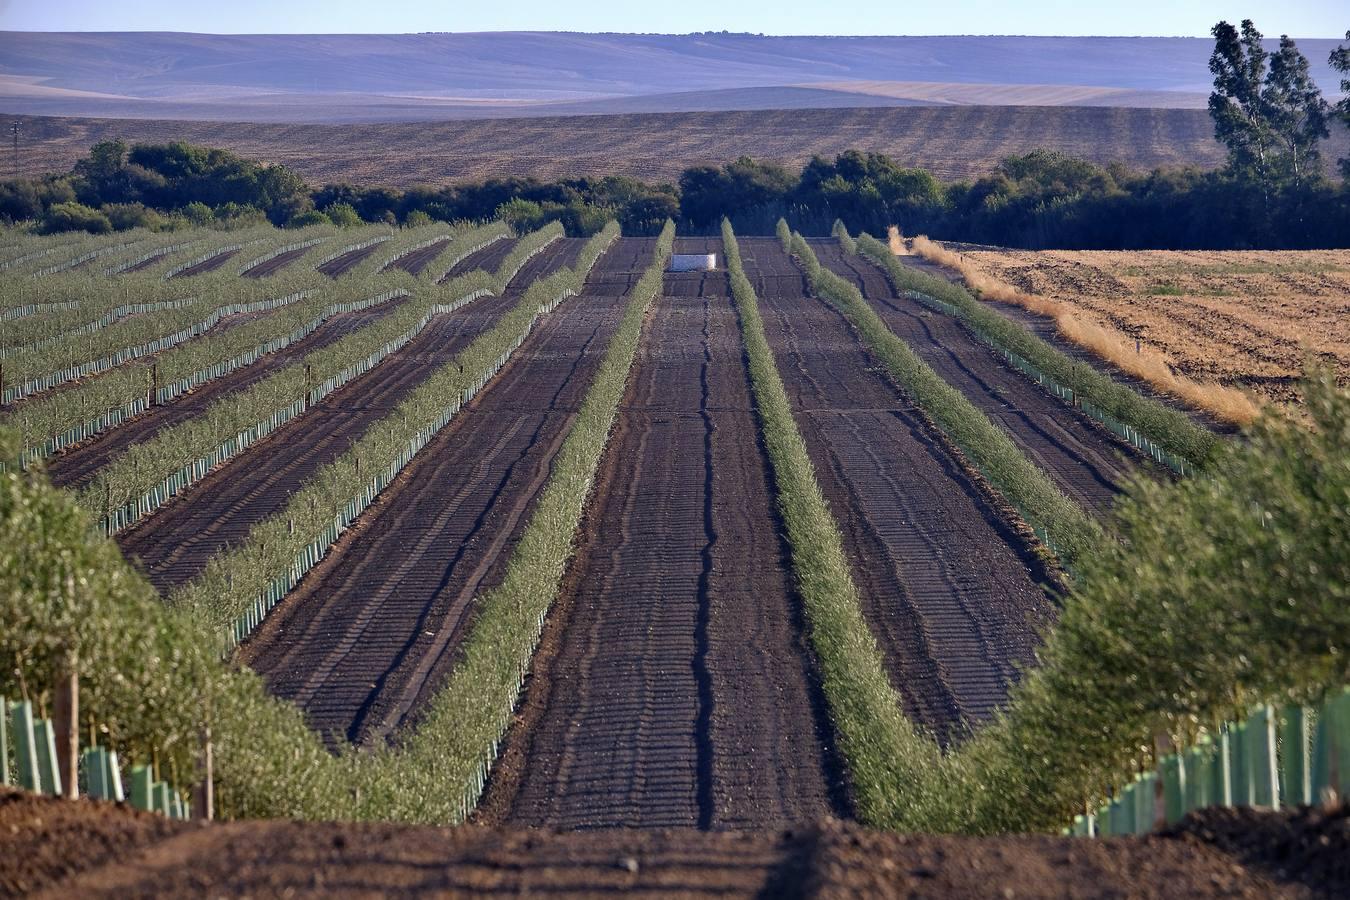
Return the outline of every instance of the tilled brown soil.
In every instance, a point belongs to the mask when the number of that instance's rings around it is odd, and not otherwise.
[[[448,270],[439,278],[440,283],[479,269],[494,273],[515,246],[517,240],[509,238],[495,240],[470,254]]]
[[[428,375],[493,326],[518,299],[514,295],[480,299],[455,312],[437,317],[409,344],[241,454],[224,463],[163,508],[117,536],[117,542],[128,558],[138,561],[153,584],[164,592],[198,575],[210,557],[232,543],[244,540],[253,525],[283,508],[288,498],[317,470],[339,456],[373,423],[388,413]]]
[[[140,272],[155,266],[174,250],[166,248],[155,252],[150,256],[117,274],[128,274]],[[100,264],[98,259],[74,267],[78,269],[93,268]]]
[[[255,278],[260,278],[268,276],[284,268],[308,252],[313,247],[301,247],[286,252],[251,267],[241,273],[244,277]]]
[[[272,692],[299,705],[313,728],[337,741],[379,740],[415,714],[448,672],[471,617],[473,599],[499,582],[530,511],[623,312],[619,300],[590,289],[566,302],[542,322],[502,374],[428,446],[324,562],[269,618],[243,649],[242,658],[263,675]],[[609,259],[601,257],[596,273],[610,271]],[[566,253],[554,253],[552,266],[567,262]]]
[[[1236,432],[1236,427],[1159,391],[1146,381],[1125,371],[1060,335],[1053,318],[1039,315],[1013,304],[996,301],[987,301],[988,306],[1005,317],[1021,325],[1038,337],[1078,363],[1089,366],[1144,396],[1150,397],[1185,414],[1201,426],[1220,433],[1231,434]],[[906,255],[898,257],[902,263],[928,275],[964,285],[964,279],[956,272],[917,255]],[[977,244],[982,249],[989,249]]]
[[[588,239],[584,238],[560,238],[551,242],[526,262],[508,285],[508,290],[524,290],[537,280],[563,268],[574,266]],[[640,276],[642,270],[650,260],[650,256],[640,261],[636,273],[627,271],[622,262],[605,263],[604,268],[609,271],[608,277],[627,275]],[[500,264],[500,260],[492,266],[492,271]],[[601,273],[596,269],[595,275],[601,278]],[[613,253],[615,246],[611,245],[609,252]]]
[[[452,239],[448,236],[427,246],[406,255],[385,266],[385,269],[392,268],[399,269],[417,276],[433,259],[449,245]]]
[[[669,897],[823,897],[901,896],[919,898],[1286,898],[1345,897],[1350,890],[1350,837],[1344,815],[1213,810],[1191,816],[1179,829],[1151,837],[1096,840],[1035,836],[979,838],[887,834],[828,820],[784,831],[605,830],[565,833],[544,830],[262,821],[227,823],[174,822],[121,805],[45,798],[0,788],[0,896],[89,897],[470,895],[588,897],[622,892]]]
[[[317,267],[317,271],[332,278],[337,278],[385,246],[385,242],[381,242],[349,251]]]
[[[605,291],[619,297],[626,296],[639,279],[651,261],[655,246],[656,238],[625,238],[613,244],[606,254],[606,258],[613,260],[606,271],[593,273],[587,283],[597,289],[604,285]]]
[[[232,258],[239,254],[242,250],[237,249],[225,251],[217,254],[195,265],[176,273],[173,278],[186,278],[211,272],[221,267]]]
[[[1132,466],[1124,457],[1127,445],[1047,393],[1004,362],[953,319],[926,309],[917,301],[897,295],[884,272],[860,256],[850,256],[832,239],[811,242],[821,264],[857,285],[884,322],[941,376],[1009,435],[1029,459],[1045,471],[1066,495],[1097,515],[1106,516]]]
[[[596,494],[571,571],[535,660],[520,714],[479,811],[481,820],[570,829],[685,826],[721,830],[801,823],[848,810],[841,774],[806,645],[785,547],[775,516],[766,459],[760,446],[736,317],[724,288],[703,297],[666,296],[655,305],[597,482]],[[667,292],[672,290],[685,276],[667,276]]]
[[[966,727],[987,720],[1003,702],[1019,667],[1032,662],[1039,631],[1050,619],[1053,607],[1040,583],[1045,576],[1032,550],[926,419],[893,385],[838,312],[821,300],[802,296],[793,263],[775,239],[741,241],[746,274],[765,288],[761,303],[767,335],[823,491],[842,532],[868,621],[877,637],[890,674],[911,718],[945,742],[960,738]]]
[[[47,470],[55,485],[81,487],[92,480],[98,469],[136,444],[145,442],[161,431],[201,414],[207,407],[228,394],[245,389],[304,357],[391,313],[403,300],[396,299],[362,311],[343,313],[331,317],[308,336],[280,351],[264,356],[250,365],[208,382],[166,404],[152,407],[142,414],[67,450],[47,461]]]

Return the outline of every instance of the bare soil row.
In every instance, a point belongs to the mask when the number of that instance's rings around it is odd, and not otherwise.
[[[332,278],[336,278],[353,268],[365,259],[373,254],[385,245],[381,242],[358,248],[347,252],[317,267],[317,271]]]
[[[408,254],[388,264],[385,268],[395,268],[417,276],[451,241],[450,237],[446,237]]]
[[[163,592],[182,584],[198,574],[211,556],[244,539],[254,525],[283,508],[288,498],[316,471],[338,457],[373,423],[388,413],[431,373],[491,328],[520,297],[515,280],[501,296],[482,298],[457,311],[434,319],[412,342],[260,442],[219,467],[164,508],[116,537],[127,557],[138,561],[153,584]]]
[[[241,252],[238,248],[218,253],[199,263],[175,274],[174,279],[190,277],[211,272],[222,267],[227,262]]]
[[[396,299],[365,310],[338,314],[327,320],[308,336],[280,351],[264,356],[250,365],[208,382],[168,403],[149,408],[145,413],[91,439],[69,448],[47,462],[48,473],[55,485],[80,487],[91,481],[98,469],[135,444],[145,442],[161,431],[201,414],[210,405],[231,393],[243,390],[285,367],[357,330],[390,314],[403,300]]]
[[[495,381],[418,455],[415,461],[342,540],[326,561],[275,611],[243,649],[242,658],[263,675],[273,693],[298,705],[312,726],[336,743],[380,740],[411,719],[451,669],[472,615],[474,598],[499,582],[515,545],[623,310],[610,298],[588,290],[548,316]],[[552,264],[567,263],[567,253],[554,253]],[[597,269],[606,270],[608,259],[602,256]]]
[[[494,241],[471,253],[447,271],[441,279],[440,284],[478,269],[494,272],[514,248],[516,241],[510,237]]]
[[[244,277],[255,278],[260,278],[268,276],[284,268],[308,252],[311,247],[300,247],[278,255],[253,266],[241,273]]]
[[[707,829],[774,827],[847,812],[843,778],[805,641],[800,610],[755,421],[740,338],[723,273],[668,276],[644,335],[571,569],[534,663],[522,707],[479,813],[484,821],[570,829],[692,827]],[[679,296],[681,285],[706,288],[706,296]]]
[[[802,295],[794,264],[774,238],[740,240],[746,274],[766,289],[760,299],[766,332],[824,495],[841,529],[868,620],[882,650],[891,679],[911,719],[946,743],[960,738],[967,729],[989,719],[1005,699],[1020,667],[1032,663],[1039,632],[1053,614],[1037,556],[924,416],[894,386],[839,313],[822,300]]]
[[[820,263],[856,284],[893,333],[907,342],[924,361],[1007,433],[1030,460],[1044,470],[1064,493],[1090,511],[1105,517],[1134,465],[1125,457],[1126,446],[1104,429],[1051,396],[1015,370],[951,318],[929,310],[917,301],[897,295],[884,272],[862,257],[846,255],[836,240],[811,241]]]

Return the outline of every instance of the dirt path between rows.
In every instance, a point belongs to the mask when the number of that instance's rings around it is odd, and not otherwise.
[[[1174,831],[1149,837],[1096,840],[1034,836],[979,838],[887,834],[828,820],[787,831],[713,832],[629,829],[560,833],[543,830],[288,822],[184,823],[104,803],[46,798],[0,789],[0,896],[113,897],[252,896],[256,897],[461,896],[465,895],[587,897],[624,892],[669,897],[829,897],[900,896],[918,898],[1290,898],[1343,897],[1350,893],[1350,826],[1345,815],[1214,810],[1193,816]]]
[[[255,278],[262,278],[270,275],[284,268],[311,250],[312,246],[293,249],[251,267],[240,274],[244,277]]]
[[[1127,445],[1050,395],[1004,362],[953,319],[925,308],[917,301],[897,295],[884,272],[859,255],[848,256],[834,239],[811,242],[821,264],[855,284],[893,333],[902,339],[941,376],[1001,428],[1032,462],[1044,470],[1064,493],[1097,516],[1106,516],[1134,464],[1126,459]]]
[[[795,265],[775,239],[740,241],[746,273],[765,289],[761,304],[767,336],[823,492],[841,529],[869,623],[877,638],[890,675],[911,719],[946,743],[960,738],[967,728],[988,720],[1005,699],[1019,668],[1032,663],[1040,629],[1050,621],[1053,608],[1041,584],[1045,576],[1034,553],[926,419],[897,390],[839,313],[823,301],[802,295]]]
[[[432,373],[492,327],[516,304],[522,289],[509,289],[500,296],[484,297],[452,313],[436,317],[410,343],[241,454],[225,462],[162,509],[117,535],[117,542],[129,559],[137,560],[148,578],[163,593],[199,574],[211,556],[246,538],[252,526],[283,508],[288,499],[316,471],[342,454],[375,422],[388,413]]]
[[[317,267],[317,271],[334,279],[353,268],[365,259],[384,247],[387,242],[383,241],[349,251]]]
[[[510,237],[498,239],[471,253],[448,270],[439,279],[438,283],[442,283],[478,269],[494,273],[514,247],[517,241]]]
[[[382,272],[391,268],[399,269],[413,275],[417,275],[440,253],[451,243],[452,237],[446,236],[420,249],[413,251],[383,267]]]
[[[622,314],[619,300],[587,290],[549,315],[490,386],[419,454],[415,461],[360,519],[323,563],[269,617],[242,649],[242,659],[262,674],[272,693],[299,705],[311,726],[335,743],[377,741],[414,718],[451,669],[472,616],[473,599],[500,582],[513,549]],[[566,254],[554,254],[553,264],[564,263]],[[603,256],[596,270],[609,268]]]
[[[214,271],[222,266],[241,252],[242,248],[236,248],[219,252],[196,264],[173,275],[173,279],[187,278]]]
[[[841,770],[808,652],[784,542],[776,520],[766,460],[760,445],[739,332],[722,273],[667,276],[666,293],[652,312],[602,468],[577,555],[536,657],[520,714],[479,811],[483,821],[572,829],[683,826],[717,830],[799,824],[848,809]]]
[[[405,298],[398,298],[364,310],[339,314],[329,318],[308,336],[277,352],[261,357],[252,364],[206,383],[168,403],[152,407],[142,414],[77,445],[72,446],[47,461],[47,468],[53,483],[59,486],[82,487],[92,481],[99,469],[134,445],[145,442],[164,430],[201,414],[212,404],[228,395],[245,389],[304,357],[390,314]]]

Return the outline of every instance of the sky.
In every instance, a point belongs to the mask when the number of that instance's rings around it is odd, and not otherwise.
[[[216,33],[399,33],[433,31],[459,32],[517,30],[687,33],[724,30],[776,34],[889,34],[894,35],[979,34],[1206,36],[1215,21],[1251,18],[1266,36],[1341,38],[1350,27],[1350,5],[1344,0],[1289,0],[1260,3],[1209,2],[1205,0],[1135,0],[1101,3],[1090,0],[927,0],[909,4],[896,0],[802,0],[684,0],[662,3],[629,0],[470,2],[455,0],[234,0],[224,3],[200,3],[177,0],[0,0],[0,30],[77,31],[122,31],[165,30]]]

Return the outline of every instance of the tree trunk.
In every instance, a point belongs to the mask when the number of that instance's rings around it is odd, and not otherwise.
[[[73,664],[68,664],[67,671],[60,676],[54,695],[53,714],[55,735],[57,747],[57,761],[61,776],[64,796],[70,799],[78,798],[79,735],[78,702],[78,675]]]

